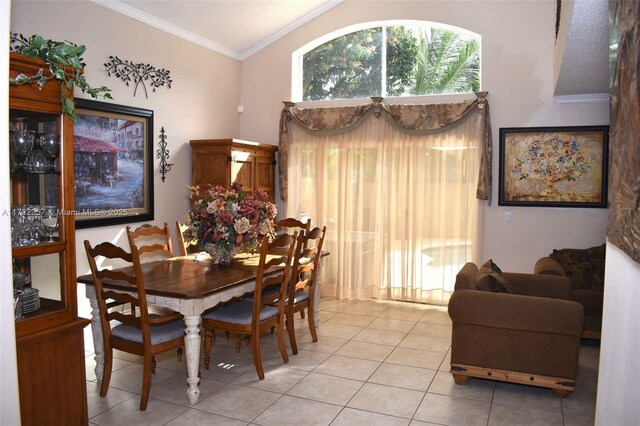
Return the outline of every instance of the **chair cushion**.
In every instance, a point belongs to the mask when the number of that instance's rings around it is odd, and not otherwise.
[[[309,294],[306,292],[302,290],[298,291],[297,291],[294,296],[294,304],[296,304],[308,299],[309,299]]]
[[[490,259],[479,269],[476,278],[476,290],[504,293],[513,293],[503,274],[500,268]]]
[[[250,324],[252,319],[253,303],[244,299],[203,313],[202,318],[207,319],[226,322],[236,324]],[[260,313],[260,320],[261,322],[277,315],[278,311],[277,307],[264,306]]]
[[[185,323],[180,319],[166,324],[156,325],[151,325],[150,329],[151,335],[151,344],[154,345],[175,339],[184,336],[185,332]],[[116,325],[112,327],[112,335],[119,339],[141,344],[143,343],[142,332],[139,328],[126,324],[115,321]],[[159,317],[159,315],[152,314],[148,317]]]

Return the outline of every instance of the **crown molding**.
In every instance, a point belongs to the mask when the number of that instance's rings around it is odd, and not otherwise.
[[[554,96],[554,100],[560,103],[602,103],[610,101],[610,97],[609,93],[594,93],[592,94],[585,94],[563,95],[558,95]]]
[[[147,13],[131,6],[118,0],[91,0],[93,3],[112,10],[166,32],[208,49],[227,56],[237,60],[241,60],[241,53],[186,30],[176,25]]]
[[[326,3],[313,10],[307,14],[301,17],[274,33],[263,39],[257,43],[241,52],[240,55],[240,60],[246,59],[278,40],[313,20],[314,19],[341,4],[345,0],[331,0]]]

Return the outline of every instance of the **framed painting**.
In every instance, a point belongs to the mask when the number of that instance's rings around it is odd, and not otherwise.
[[[573,127],[500,128],[499,189],[499,205],[506,206],[579,207],[607,208],[607,167],[609,126],[582,126]]]
[[[75,99],[76,111],[78,118],[74,126],[74,175],[76,222],[76,229],[154,220],[153,175],[153,111],[139,108],[81,99]]]

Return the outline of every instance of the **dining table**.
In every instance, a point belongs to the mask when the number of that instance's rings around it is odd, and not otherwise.
[[[171,309],[182,314],[185,326],[185,354],[188,377],[187,395],[191,404],[197,404],[199,396],[200,332],[201,316],[204,311],[224,302],[237,298],[254,291],[258,270],[259,254],[242,253],[236,256],[231,263],[224,265],[215,265],[209,255],[203,252],[186,256],[174,257],[142,263],[141,267],[148,305],[158,307]],[[88,274],[77,277],[77,282],[85,285],[85,293],[91,304],[91,323],[96,362],[95,373],[98,380],[102,380],[104,369],[104,344],[99,311],[93,276]],[[104,279],[103,286],[110,289],[134,293],[136,288],[126,283]],[[313,308],[316,328],[318,325],[318,315],[319,297],[315,297]],[[320,262],[315,294],[320,295],[321,262]],[[132,265],[118,269],[132,273]],[[329,254],[323,251],[323,257]]]

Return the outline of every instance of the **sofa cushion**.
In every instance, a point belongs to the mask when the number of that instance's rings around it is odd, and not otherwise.
[[[549,256],[560,264],[565,273],[571,280],[574,289],[589,289],[603,291],[604,285],[605,244],[585,249],[569,249],[554,250]]]
[[[476,278],[476,290],[506,293],[513,293],[503,274],[501,269],[490,259],[479,269]]]

